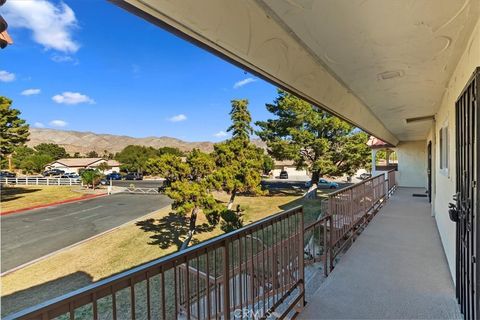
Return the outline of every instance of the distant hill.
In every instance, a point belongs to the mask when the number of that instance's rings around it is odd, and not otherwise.
[[[55,143],[65,148],[67,152],[72,154],[76,152],[83,154],[93,150],[102,155],[105,150],[112,153],[118,152],[128,145],[136,145],[151,146],[155,148],[166,147],[175,147],[183,151],[188,151],[197,148],[205,152],[212,152],[214,143],[209,141],[201,142],[188,142],[178,139],[170,137],[153,137],[137,138],[125,136],[106,134],[99,134],[91,132],[68,131],[49,129],[30,128],[30,141],[26,144],[31,147],[35,146],[41,143]],[[252,142],[265,149],[265,145],[260,139],[256,139]]]

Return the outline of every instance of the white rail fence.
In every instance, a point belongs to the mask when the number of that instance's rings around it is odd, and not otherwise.
[[[64,186],[81,185],[81,180],[79,179],[66,178],[32,177],[20,177],[18,178],[1,178],[0,181],[1,184],[24,185],[36,185],[57,186]]]

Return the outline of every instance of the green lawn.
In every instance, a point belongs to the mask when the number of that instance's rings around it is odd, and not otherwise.
[[[83,194],[73,190],[80,188],[76,186],[24,186],[6,187],[2,186],[1,191],[1,199],[0,212],[4,212],[8,211],[21,209],[34,206],[48,204],[54,202],[72,199],[81,197]]]
[[[117,273],[176,251],[177,247],[174,240],[174,233],[170,228],[173,218],[169,213],[171,208],[164,208],[144,218],[139,222],[126,225],[114,231],[62,252],[6,276],[2,277],[2,315],[46,300],[68,292]],[[303,200],[300,193],[290,192],[279,192],[272,195],[259,197],[237,196],[235,203],[245,208],[244,217],[245,224],[261,219],[272,214],[301,204],[304,205],[305,223],[315,220],[320,213],[320,200]],[[199,242],[224,233],[217,227],[202,233],[196,234],[194,242]],[[228,201],[228,194],[217,194],[216,198],[220,201]],[[200,215],[197,225],[205,224],[206,220]]]

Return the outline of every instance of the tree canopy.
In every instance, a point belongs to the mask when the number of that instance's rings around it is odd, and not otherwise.
[[[0,157],[3,158],[7,155],[12,153],[15,147],[19,146],[28,141],[29,133],[29,127],[25,120],[19,117],[21,113],[20,111],[11,107],[12,100],[0,95]]]
[[[34,148],[38,153],[50,156],[53,160],[57,160],[63,158],[69,157],[69,155],[64,148],[56,144],[52,143],[43,143],[36,145]]]
[[[195,149],[189,153],[185,161],[177,155],[168,153],[148,160],[146,163],[146,171],[151,174],[156,174],[160,175],[166,179],[166,189],[165,193],[173,200],[172,207],[178,215],[184,216],[189,215],[189,222],[188,232],[183,242],[181,249],[188,247],[189,243],[197,228],[197,218],[199,213],[203,212],[210,224],[214,225],[218,223],[219,219],[219,206],[211,193],[211,181],[210,177],[215,169],[215,163],[211,155]]]
[[[214,151],[213,156],[218,169],[215,173],[216,188],[225,191],[231,195],[227,208],[231,210],[236,194],[244,192],[255,194],[261,194],[261,175],[264,165],[264,151],[250,142],[250,135],[254,132],[251,123],[251,116],[248,107],[248,100],[232,100],[230,113],[232,124],[227,130],[232,132],[232,137],[225,141],[214,145]]]
[[[137,145],[129,145],[123,149],[123,150],[116,154],[115,159],[122,163],[122,169],[132,172],[141,172],[145,171],[146,167],[146,163],[148,159],[153,158],[158,156],[158,152],[155,148]]]
[[[33,153],[22,160],[20,167],[23,171],[24,170],[29,173],[39,173],[43,171],[46,165],[54,160],[51,156],[47,154],[37,153]]]
[[[243,223],[240,206],[235,210],[231,209],[236,194],[240,192],[247,192],[253,194],[261,194],[261,174],[264,167],[265,157],[263,149],[257,147],[250,142],[250,136],[253,132],[247,100],[233,100],[231,114],[232,124],[228,130],[232,132],[232,138],[214,145],[214,152],[210,154],[194,149],[184,158],[172,152],[148,159],[145,163],[145,171],[150,174],[159,175],[165,179],[165,192],[173,201],[172,207],[177,215],[185,216],[189,214],[188,225],[188,231],[183,240],[182,249],[187,247],[194,233],[198,230],[197,221],[198,214],[203,213],[211,226],[221,223],[221,229],[226,232],[241,227]],[[212,193],[215,190],[222,190],[228,192],[231,196],[228,206],[216,201]]]
[[[251,122],[252,120],[251,115],[248,109],[248,100],[246,99],[231,100],[231,108],[230,115],[232,123],[230,127],[226,131],[232,133],[232,138],[242,140],[250,140],[250,135],[253,134],[253,129],[251,126]]]
[[[279,160],[293,160],[297,168],[307,168],[312,174],[312,183],[316,184],[321,175],[327,175],[336,176],[346,174],[351,175],[358,169],[367,165],[370,161],[370,151],[367,145],[368,135],[341,119],[315,107],[309,103],[282,90],[278,90],[278,96],[272,104],[266,104],[267,110],[277,117],[266,121],[259,121],[255,123],[261,128],[257,133],[260,138],[267,143],[270,155]]]
[[[136,172],[143,172],[147,171],[147,163],[150,159],[154,159],[166,154],[171,155],[175,155],[179,157],[184,156],[184,153],[177,148],[173,147],[162,147],[158,149],[151,147],[136,145],[129,145],[120,152],[116,154],[115,159],[122,163],[122,169],[127,171]]]

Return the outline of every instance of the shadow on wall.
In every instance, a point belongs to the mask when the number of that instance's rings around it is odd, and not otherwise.
[[[4,296],[1,299],[1,313],[2,317],[15,312],[19,311],[23,309],[54,298],[67,293],[75,289],[83,287],[92,283],[93,279],[89,274],[82,271],[78,271],[71,274],[39,285]]]

